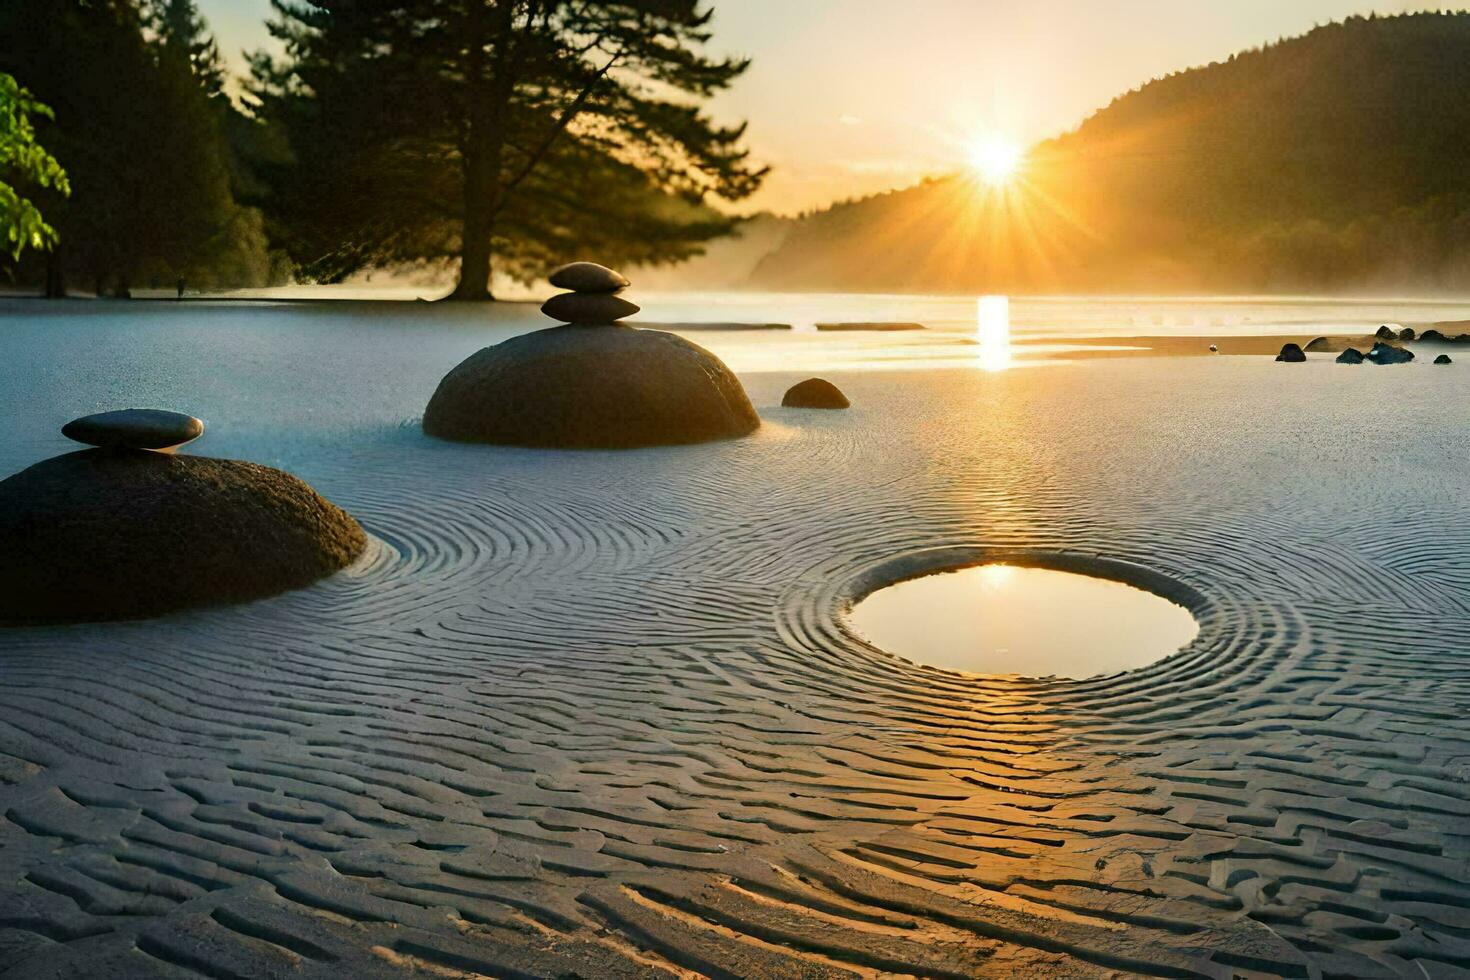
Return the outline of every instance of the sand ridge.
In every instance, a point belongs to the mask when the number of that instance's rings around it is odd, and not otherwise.
[[[774,406],[794,375],[745,379],[768,425],[749,440],[667,450],[560,453],[434,443],[405,426],[300,461],[296,471],[357,516],[379,543],[352,572],[279,599],[145,623],[8,631],[0,636],[0,976],[78,969],[123,976],[743,976],[1432,975],[1470,968],[1466,835],[1470,622],[1459,466],[1469,429],[1454,377],[1431,376],[1411,387],[1390,372],[1307,372],[1285,387],[1269,362],[1148,359],[992,374],[952,371],[835,375],[855,408],[819,418]],[[994,549],[1089,554],[1154,570],[1189,596],[1202,632],[1178,657],[1135,672],[1082,682],[966,677],[900,662],[850,633],[842,612],[866,574],[901,555]],[[1393,453],[1364,448],[1368,420],[1410,412]]]

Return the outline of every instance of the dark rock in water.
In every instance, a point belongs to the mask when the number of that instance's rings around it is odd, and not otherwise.
[[[1364,360],[1363,354],[1355,348],[1349,347],[1339,354],[1335,361],[1340,364],[1361,364]]]
[[[630,285],[630,281],[621,274],[597,263],[587,262],[575,262],[563,266],[553,272],[549,278],[550,284],[556,288],[570,290],[580,293],[608,293],[615,292]]]
[[[1402,348],[1380,343],[1376,343],[1366,356],[1367,360],[1380,365],[1406,363],[1414,359],[1413,352]]]
[[[758,428],[759,419],[737,377],[713,353],[673,334],[621,326],[599,328],[560,326],[522,335],[475,353],[442,379],[425,412],[423,427],[428,434],[452,440],[528,446],[575,448],[626,448],[649,445],[690,443],[743,436]]]
[[[1308,352],[1316,352],[1329,350],[1331,344],[1327,337],[1317,337],[1306,344],[1304,350]]]
[[[351,563],[364,549],[367,539],[356,521],[289,474],[253,463],[132,450],[92,449],[44,460],[0,484],[0,622],[81,621],[145,617],[196,606],[256,599],[306,585]]]
[[[1302,362],[1306,361],[1306,355],[1296,343],[1287,343],[1282,348],[1275,360],[1279,362]]]
[[[636,314],[641,310],[639,306],[611,293],[563,293],[549,299],[541,306],[541,312],[550,318],[566,323],[589,325],[606,325]]]
[[[1453,363],[1450,357],[1446,354],[1440,354],[1434,359],[1433,364],[1440,365],[1449,364]]]
[[[1455,336],[1451,342],[1459,344],[1463,344],[1470,343],[1470,333],[1462,333]]]
[[[203,434],[205,424],[197,418],[176,412],[152,409],[127,409],[90,415],[71,421],[61,431],[68,438],[86,444],[101,447],[157,450],[175,447],[195,440]]]
[[[1420,340],[1426,342],[1446,342],[1448,339],[1437,329],[1430,328],[1424,331],[1420,336]]]
[[[1414,341],[1416,336],[1415,332],[1412,328],[1406,327],[1398,333],[1398,339],[1402,341]]]
[[[841,390],[828,381],[818,378],[810,378],[788,389],[783,398],[782,405],[788,407],[823,409],[844,409],[850,407],[850,402]]]
[[[1380,339],[1397,339],[1397,335],[1386,323],[1376,330],[1375,336]]]
[[[1211,352],[1218,353],[1218,346],[1215,344],[1210,344],[1209,349]]]

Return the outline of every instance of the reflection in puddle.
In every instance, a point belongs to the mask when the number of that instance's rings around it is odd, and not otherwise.
[[[988,371],[1001,371],[1012,366],[1011,334],[1008,296],[1002,295],[980,296],[977,301],[977,336],[979,347],[981,369]]]
[[[1162,659],[1191,641],[1199,631],[1197,623],[1186,609],[1152,593],[1116,581],[1046,569],[993,564],[930,575],[898,583],[870,594],[851,609],[851,622],[858,632],[879,648],[917,662],[964,672],[1081,678],[1135,668]]]

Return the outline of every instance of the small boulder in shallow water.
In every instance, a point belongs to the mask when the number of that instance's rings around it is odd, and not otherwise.
[[[1385,344],[1380,342],[1375,344],[1366,356],[1366,359],[1376,364],[1382,365],[1406,363],[1414,359],[1414,353],[1406,349]]]
[[[126,449],[91,449],[44,460],[0,483],[0,622],[87,621],[147,617],[191,607],[256,599],[307,585],[350,564],[363,551],[367,539],[356,521],[289,474],[254,463]]]
[[[1420,340],[1426,342],[1447,342],[1447,338],[1437,329],[1431,328],[1424,331],[1420,336]]]
[[[126,409],[85,416],[66,423],[61,434],[75,441],[99,447],[155,450],[172,449],[195,440],[203,434],[204,424],[200,419],[180,413],[154,409]]]
[[[826,380],[818,378],[811,378],[792,386],[784,395],[782,405],[786,407],[821,409],[844,409],[850,407],[850,401],[839,388]]]
[[[1281,349],[1275,360],[1279,362],[1302,362],[1306,361],[1306,356],[1300,347],[1294,343],[1287,343]]]
[[[550,275],[549,282],[554,287],[580,293],[611,293],[630,286],[630,281],[620,273],[596,263],[583,261],[571,263],[561,267]]]
[[[1355,348],[1349,347],[1339,354],[1334,363],[1343,364],[1351,364],[1355,365],[1363,363],[1364,357],[1362,353]]]
[[[1415,332],[1412,328],[1406,327],[1398,333],[1398,339],[1402,341],[1414,341],[1416,336]]]
[[[1437,365],[1445,365],[1453,363],[1450,357],[1446,354],[1440,354],[1434,359],[1433,363]]]
[[[1378,339],[1397,339],[1397,334],[1392,328],[1385,324],[1379,327],[1375,334]]]

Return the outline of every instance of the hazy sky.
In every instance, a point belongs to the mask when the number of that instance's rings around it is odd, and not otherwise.
[[[1438,9],[1442,4],[1340,0],[716,0],[715,50],[754,58],[751,70],[711,107],[722,120],[750,120],[749,144],[775,170],[754,205],[788,213],[906,184],[964,165],[968,143],[989,132],[1024,145],[1071,128],[1114,97],[1158,75],[1203,63],[1355,13]],[[265,45],[269,0],[198,0],[237,68],[241,50]]]

